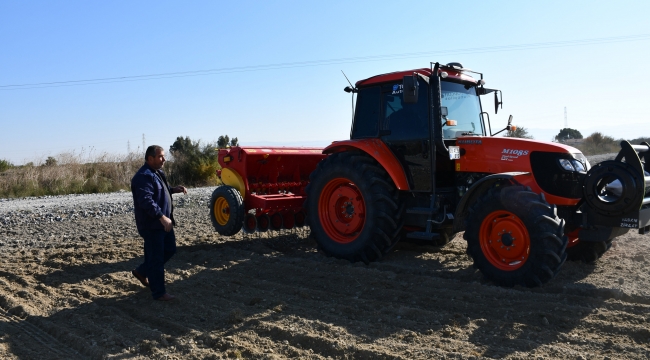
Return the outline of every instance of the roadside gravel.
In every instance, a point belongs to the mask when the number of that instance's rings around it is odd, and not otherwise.
[[[77,194],[54,196],[31,197],[10,199],[0,199],[0,230],[20,224],[31,223],[46,223],[72,221],[82,218],[100,218],[129,213],[133,212],[133,202],[131,193],[127,191],[121,191],[112,193],[100,194]],[[174,195],[174,207],[182,207],[192,205],[205,205],[209,200],[214,187],[190,188],[187,195]]]

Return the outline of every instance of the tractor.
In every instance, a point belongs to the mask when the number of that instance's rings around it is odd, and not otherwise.
[[[515,131],[511,115],[504,129],[493,132],[489,117],[481,102],[482,97],[493,96],[495,115],[503,105],[501,90],[486,88],[483,74],[464,68],[460,63],[431,63],[429,67],[374,76],[344,88],[357,98],[349,140],[336,141],[323,149],[234,147],[220,151],[221,177],[224,184],[215,190],[210,206],[211,218],[216,230],[223,235],[233,235],[243,228],[247,232],[286,228],[307,224],[320,249],[328,256],[367,263],[379,260],[403,239],[444,247],[457,233],[462,232],[467,244],[467,253],[486,278],[502,286],[541,286],[556,276],[566,259],[594,262],[609,248],[613,240],[633,228],[644,234],[650,231],[649,144],[632,145],[624,140],[616,160],[602,162],[592,167],[580,151],[564,144],[498,136],[502,131]]]

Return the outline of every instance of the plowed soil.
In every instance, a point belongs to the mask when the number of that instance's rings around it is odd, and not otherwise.
[[[485,281],[466,256],[462,233],[443,249],[402,243],[380,261],[366,265],[329,258],[318,252],[306,229],[221,237],[213,231],[205,204],[192,203],[176,208],[178,252],[167,265],[167,290],[178,298],[170,303],[152,301],[150,292],[129,274],[143,259],[142,245],[131,214],[69,219],[57,222],[28,222],[0,227],[0,359],[70,359],[74,358],[157,359],[209,359],[232,358],[259,359],[479,359],[483,358],[642,359],[650,358],[650,262],[648,237],[631,232],[619,238],[610,250],[594,265],[567,262],[556,278],[542,288],[502,288]]]

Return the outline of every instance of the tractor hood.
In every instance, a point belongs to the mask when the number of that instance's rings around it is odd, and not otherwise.
[[[535,153],[551,153],[556,154],[560,157],[568,157],[586,160],[579,149],[566,145],[518,138],[496,137],[482,137],[473,136],[469,137],[461,137],[456,140],[456,144],[460,149],[460,159],[456,161],[456,171],[469,172],[495,173],[512,172],[531,172],[531,155]]]
[[[517,179],[522,185],[529,186],[536,192],[544,192],[549,200],[556,204],[569,205],[577,203],[582,196],[582,186],[585,175],[590,166],[586,158],[578,149],[561,144],[515,138],[493,137],[473,137],[459,137],[455,143],[460,149],[460,159],[455,161],[456,171],[488,174],[520,172],[526,174]]]

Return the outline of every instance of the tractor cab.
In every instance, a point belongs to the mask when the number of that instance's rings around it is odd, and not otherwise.
[[[488,135],[490,128],[488,114],[482,110],[480,96],[495,93],[495,109],[501,104],[500,91],[485,88],[482,74],[464,68],[458,62],[450,64],[384,74],[356,82],[354,89],[347,87],[345,91],[357,93],[356,107],[350,136],[351,140],[379,139],[389,147],[404,169],[411,191],[428,193],[439,187],[452,186],[455,180],[453,176],[454,166],[449,156],[448,146],[456,146],[456,140],[461,137]],[[478,80],[467,73],[479,74]],[[438,178],[432,177],[432,173],[439,173]]]

